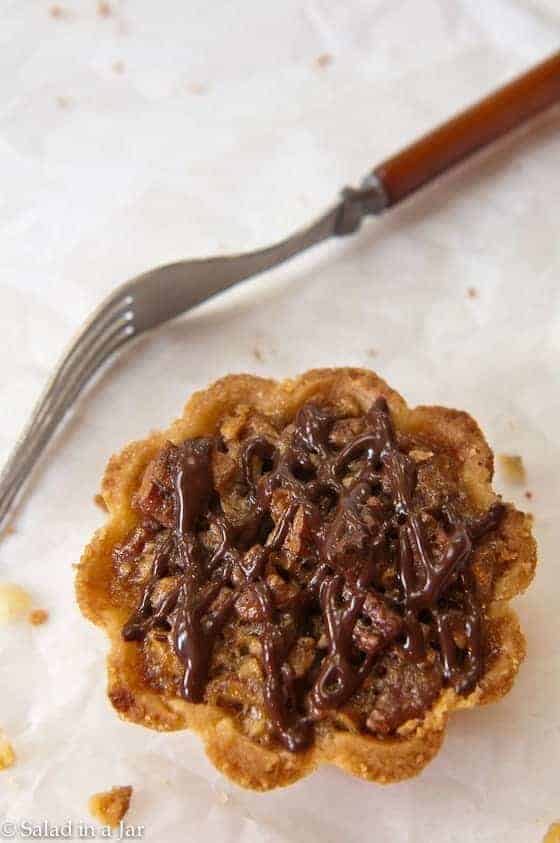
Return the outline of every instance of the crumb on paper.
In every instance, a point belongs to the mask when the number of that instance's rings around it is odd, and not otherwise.
[[[532,500],[533,498],[533,492],[530,490],[526,490],[524,494],[526,499],[528,500]]]
[[[264,358],[264,356],[262,350],[257,346],[255,346],[252,350],[252,354],[255,359],[259,362],[263,362]]]
[[[94,496],[93,500],[96,505],[102,510],[107,513],[108,509],[108,508],[102,494],[98,493]]]
[[[21,587],[12,583],[0,583],[0,624],[9,622],[22,616],[28,612],[31,606],[31,596]]]
[[[366,353],[367,357],[372,358],[373,358],[377,357],[379,353],[377,349],[371,347],[367,349],[366,348]]]
[[[46,609],[38,608],[31,611],[28,616],[28,619],[31,625],[36,626],[42,625],[48,621],[49,617],[49,613]]]
[[[498,458],[503,475],[508,482],[516,484],[521,484],[525,482],[526,478],[526,473],[522,458],[520,455],[500,454]]]
[[[550,826],[543,840],[543,843],[560,843],[560,822],[553,822]]]
[[[13,525],[9,524],[3,528],[0,532],[0,540],[5,539],[12,535],[16,533],[16,529]]]
[[[113,786],[110,791],[97,793],[91,796],[89,800],[89,810],[91,814],[103,824],[113,827],[117,827],[128,811],[133,790],[131,786]]]
[[[468,298],[473,299],[479,298],[478,297],[478,289],[472,286],[468,288],[467,292]]]
[[[62,109],[65,109],[69,108],[72,102],[70,98],[66,96],[57,96],[56,99],[57,106]]]
[[[318,68],[324,68],[330,65],[333,61],[333,56],[328,53],[323,53],[316,58],[315,63]]]
[[[67,14],[67,10],[58,4],[55,4],[49,7],[49,15],[54,19],[60,19],[64,18]]]
[[[99,17],[107,18],[112,15],[112,9],[109,3],[103,0],[99,0],[97,7],[97,13]]]
[[[0,771],[5,770],[13,766],[15,762],[15,753],[12,745],[2,730],[0,730]]]
[[[205,94],[207,90],[207,86],[201,83],[192,82],[187,85],[187,90],[192,94],[197,95],[201,95]]]
[[[222,805],[226,805],[229,802],[230,798],[228,793],[222,790],[218,790],[216,793],[216,798],[218,802]]]
[[[120,60],[118,60],[113,63],[112,68],[113,72],[117,74],[121,75],[124,73],[125,67],[124,63]]]

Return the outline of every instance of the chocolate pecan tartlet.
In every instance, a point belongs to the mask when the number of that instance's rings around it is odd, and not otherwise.
[[[189,727],[201,734],[212,762],[240,785],[263,790],[295,781],[326,761],[363,778],[388,783],[417,774],[441,747],[449,712],[496,700],[508,691],[524,654],[524,639],[507,601],[525,588],[533,577],[536,555],[528,517],[497,498],[491,487],[494,458],[475,421],[465,413],[438,407],[408,408],[402,398],[372,372],[354,369],[314,370],[295,380],[279,383],[246,375],[227,377],[191,398],[182,416],[167,432],[133,444],[110,460],[101,488],[110,519],[85,550],[77,573],[77,595],[82,612],[110,635],[109,697],[122,718],[165,731]]]

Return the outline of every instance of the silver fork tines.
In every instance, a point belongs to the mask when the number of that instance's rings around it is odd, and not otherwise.
[[[0,477],[0,524],[6,516],[25,479],[64,415],[92,376],[114,352],[135,334],[134,323],[133,299],[130,294],[115,302],[110,300],[95,313],[72,344],[57,370],[49,382]]]
[[[1,526],[24,483],[57,427],[88,381],[118,349],[135,336],[181,314],[214,295],[243,280],[261,273],[332,236],[341,236],[355,231],[364,215],[382,211],[387,201],[381,185],[374,181],[372,186],[369,181],[363,191],[345,191],[339,203],[309,226],[271,247],[245,254],[201,260],[184,261],[157,268],[133,279],[120,287],[96,310],[71,345],[45,389],[0,476],[0,522]]]

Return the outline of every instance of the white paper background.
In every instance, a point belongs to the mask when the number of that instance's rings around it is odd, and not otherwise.
[[[1,578],[22,583],[52,615],[48,625],[34,630],[24,623],[0,629],[0,722],[15,744],[18,766],[0,775],[0,815],[13,820],[87,820],[88,795],[117,783],[136,788],[128,821],[145,824],[149,841],[415,841],[537,841],[560,812],[559,774],[560,740],[558,521],[560,309],[560,114],[546,115],[528,132],[450,177],[346,242],[332,243],[134,344],[83,400],[34,478],[32,492],[16,516],[16,532],[0,543]],[[249,794],[227,783],[205,759],[199,739],[187,733],[159,735],[119,721],[104,698],[105,636],[82,619],[74,603],[72,564],[103,517],[92,502],[107,457],[121,445],[176,417],[189,393],[228,372],[246,371],[282,378],[318,365],[373,366],[412,403],[441,403],[468,409],[478,418],[497,452],[523,453],[534,498],[528,506],[521,489],[499,488],[534,512],[542,559],[536,584],[517,605],[528,637],[529,658],[510,697],[497,706],[456,716],[441,754],[418,779],[385,789],[325,768],[294,787],[266,795]],[[226,2],[112,2],[112,16],[99,17],[94,0],[60,1],[66,15],[53,19],[46,0],[0,0],[0,382],[1,386],[0,457],[4,458],[66,341],[104,294],[137,272],[171,260],[248,249],[271,242],[313,218],[346,183],[357,183],[370,167],[413,137],[558,47],[560,11],[557,0],[306,0]],[[332,53],[333,64],[319,69],[316,57]]]

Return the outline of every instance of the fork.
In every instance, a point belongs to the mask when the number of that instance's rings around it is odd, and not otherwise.
[[[47,385],[0,475],[0,528],[4,524],[27,479],[55,431],[87,383],[118,350],[135,337],[158,326],[240,282],[263,272],[331,237],[348,235],[358,230],[364,217],[385,211],[475,152],[560,100],[560,54],[559,52],[377,166],[364,180],[359,189],[345,188],[336,204],[309,226],[271,247],[249,253],[206,259],[183,261],[153,269],[122,284],[95,311],[71,344]]]

